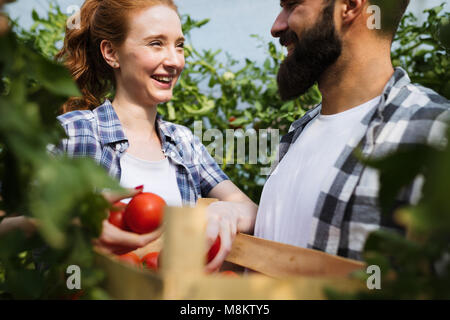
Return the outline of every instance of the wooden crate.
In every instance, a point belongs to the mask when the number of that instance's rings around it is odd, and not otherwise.
[[[163,238],[135,252],[140,256],[152,251],[159,251],[164,243],[162,254],[162,265],[158,273],[146,270],[141,270],[118,261],[112,256],[97,252],[97,262],[106,272],[105,288],[114,299],[178,299],[259,300],[324,299],[324,287],[334,288],[344,292],[352,292],[363,289],[361,282],[347,277],[351,272],[365,267],[363,263],[329,255],[322,252],[290,246],[245,235],[237,236],[227,260],[226,268],[234,268],[245,267],[253,270],[237,278],[216,274],[205,274],[203,270],[206,250],[205,233],[206,224],[205,210],[208,201],[199,204],[196,208],[167,208],[165,214]]]

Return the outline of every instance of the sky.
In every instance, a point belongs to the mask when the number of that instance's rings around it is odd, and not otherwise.
[[[199,20],[207,18],[211,19],[210,23],[191,33],[192,43],[196,49],[219,49],[230,53],[233,58],[243,62],[245,58],[262,62],[267,56],[263,48],[257,48],[259,42],[249,35],[257,34],[266,42],[273,40],[270,34],[270,30],[273,22],[280,11],[279,0],[175,0],[181,14],[190,14],[192,18]],[[26,28],[32,24],[31,13],[33,7],[41,16],[46,14],[49,0],[19,0],[15,3],[7,5],[7,10],[13,19],[18,18],[21,25]],[[423,8],[437,5],[448,0],[411,0],[410,11],[417,13],[421,12]],[[83,0],[55,0],[65,13],[70,5],[82,6]],[[448,10],[450,5],[446,5]]]

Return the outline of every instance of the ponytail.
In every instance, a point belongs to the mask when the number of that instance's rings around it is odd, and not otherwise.
[[[103,58],[100,49],[100,44],[94,39],[92,29],[96,13],[102,1],[100,0],[87,0],[83,5],[80,12],[78,12],[80,25],[75,27],[66,26],[66,34],[63,47],[55,58],[64,60],[64,63],[71,73],[79,88],[83,97],[72,97],[63,105],[62,109],[63,113],[75,110],[91,110],[99,105],[106,94],[114,77],[112,69],[107,64]]]

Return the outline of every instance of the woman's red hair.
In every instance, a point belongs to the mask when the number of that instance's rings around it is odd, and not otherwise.
[[[125,41],[128,30],[128,20],[131,12],[157,5],[165,5],[177,11],[177,7],[172,0],[86,0],[82,6],[79,15],[80,26],[73,28],[67,27],[63,47],[55,58],[62,60],[71,73],[81,92],[83,97],[71,97],[62,107],[63,113],[75,110],[92,110],[101,104],[106,95],[115,86],[114,70],[107,64],[102,55],[100,48],[101,40],[108,40],[118,47]]]

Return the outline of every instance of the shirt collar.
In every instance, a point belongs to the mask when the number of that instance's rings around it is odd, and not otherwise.
[[[156,120],[156,127],[158,131],[160,137],[162,141],[163,146],[164,146],[166,142],[174,142],[176,141],[174,133],[171,124],[163,120],[161,116],[157,113]]]
[[[128,141],[116,112],[115,111],[110,100],[106,99],[104,103],[95,109],[93,111],[97,119],[99,136],[102,145],[113,144],[120,142],[128,142]],[[157,113],[156,122],[156,127],[164,147],[167,141],[175,141],[173,134],[168,123],[163,120],[161,116]]]
[[[396,97],[401,88],[412,83],[407,73],[404,69],[400,67],[396,67],[393,75],[385,86],[383,90],[382,96],[382,100],[379,105],[378,110],[381,113],[387,105]],[[314,108],[308,111],[304,116],[293,123],[290,130],[296,130],[303,127],[317,115],[321,110],[322,105],[321,103]]]
[[[115,143],[123,141],[128,141],[127,137],[126,137],[119,119],[110,101],[107,98],[104,103],[95,109],[93,111],[98,123],[98,131],[100,142],[104,145]]]
[[[411,81],[407,73],[404,69],[400,67],[396,67],[393,75],[388,82],[385,87],[382,94],[382,101],[380,104],[379,111],[382,111],[385,107],[387,105],[397,96],[401,88],[405,87],[411,83]]]

